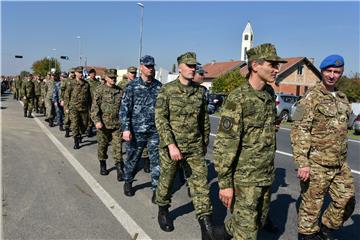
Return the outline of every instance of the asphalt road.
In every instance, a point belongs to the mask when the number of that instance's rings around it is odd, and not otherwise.
[[[171,216],[174,220],[175,230],[169,234],[161,231],[157,223],[157,207],[151,203],[150,176],[139,169],[135,183],[136,195],[130,198],[123,195],[123,183],[116,182],[116,173],[113,168],[112,158],[108,160],[108,167],[113,169],[108,176],[100,176],[97,158],[97,147],[95,137],[89,139],[85,138],[78,151],[72,150],[73,142],[71,138],[64,138],[64,133],[55,128],[49,128],[43,117],[39,116],[33,119],[27,119],[22,116],[22,105],[7,95],[1,97],[2,171],[3,190],[2,194],[3,234],[2,239],[136,239],[200,239],[200,229],[196,220],[193,207],[184,184],[177,181],[174,187],[171,210]],[[261,231],[258,239],[296,239],[296,202],[299,195],[299,186],[291,156],[288,130],[280,130],[278,134],[278,150],[284,153],[276,154],[276,179],[274,183],[270,213],[271,218],[280,228],[280,233],[276,235]],[[218,119],[212,117],[212,134],[207,156],[209,160],[209,180],[211,187],[211,198],[214,208],[214,219],[217,224],[221,224],[227,216],[226,210],[217,199],[218,189],[212,163],[212,147]],[[339,239],[359,239],[356,229],[360,226],[360,208],[358,203],[354,214],[336,234]],[[355,171],[359,170],[358,156],[360,143],[352,141],[349,145],[349,164]],[[353,173],[356,182],[357,198],[359,200],[359,173]]]

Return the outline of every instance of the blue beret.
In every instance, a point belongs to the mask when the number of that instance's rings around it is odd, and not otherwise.
[[[329,67],[340,67],[344,66],[344,60],[342,56],[338,55],[332,55],[328,56],[321,62],[320,67],[321,70],[325,69]]]
[[[153,57],[148,55],[144,55],[146,56],[141,57],[140,62],[141,65],[155,65],[155,61]]]

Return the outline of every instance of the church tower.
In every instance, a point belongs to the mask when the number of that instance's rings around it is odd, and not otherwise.
[[[253,31],[250,22],[248,22],[242,34],[241,54],[241,56],[240,61],[247,61],[247,58],[246,51],[253,47]]]

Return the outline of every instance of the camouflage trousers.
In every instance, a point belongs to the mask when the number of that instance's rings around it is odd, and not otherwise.
[[[159,152],[158,148],[159,142],[159,136],[157,132],[149,132],[147,133],[132,133],[132,137],[131,141],[126,144],[126,150],[127,158],[124,164],[124,180],[128,182],[132,182],[134,177],[133,175],[135,171],[136,166],[140,159],[143,151],[146,146],[149,152],[150,170],[152,190],[154,191],[156,190],[160,173],[159,160]]]
[[[312,161],[310,168],[310,180],[306,182],[300,182],[301,188],[301,201],[298,214],[298,232],[302,234],[311,234],[319,231],[318,221],[325,196],[328,192],[331,198],[331,202],[322,215],[322,223],[332,229],[339,229],[348,218],[350,217],[354,210],[355,204],[355,192],[354,181],[350,170],[346,162],[340,167],[328,167],[322,166]]]
[[[196,217],[199,218],[206,215],[210,215],[212,212],[212,207],[209,195],[210,192],[207,180],[208,174],[208,170],[204,155],[201,150],[191,153],[182,153],[183,157],[182,162],[172,160],[170,157],[169,152],[167,147],[160,149],[160,176],[156,196],[156,203],[160,206],[165,206],[170,204],[173,184],[176,176],[177,171],[181,163],[187,170],[188,184],[190,188],[190,192],[192,197],[192,201],[195,209]]]
[[[64,128],[70,128],[70,121],[71,123],[70,118],[70,113],[65,111],[64,109]]]
[[[34,99],[34,105],[35,111],[39,111],[38,110],[40,106],[39,107],[40,103],[40,97],[42,96],[36,95]]]
[[[70,115],[71,125],[71,129],[73,136],[74,137],[79,136],[82,134],[84,134],[87,128],[89,119],[89,114],[88,110],[80,111],[79,111],[75,109],[70,109],[69,113]]]
[[[53,104],[52,99],[45,99],[46,116],[46,119],[53,119],[55,114],[55,109]]]
[[[122,154],[122,132],[118,129],[97,129],[97,134],[96,136],[98,144],[98,160],[104,160],[108,159],[107,151],[111,141],[112,149],[112,155],[115,163],[123,161]]]
[[[268,214],[270,202],[271,192],[271,186],[239,186],[235,183],[235,189],[233,203],[231,210],[232,215],[225,223],[226,231],[232,235],[234,239],[241,240],[256,240],[259,229],[263,227],[265,223]]]
[[[24,111],[29,111],[31,113],[33,109],[34,103],[34,98],[25,98],[27,99],[23,99],[24,106],[23,107]]]

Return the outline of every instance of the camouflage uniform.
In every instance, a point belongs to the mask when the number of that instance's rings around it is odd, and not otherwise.
[[[53,90],[55,83],[55,81],[51,79],[47,79],[49,80],[46,83],[45,103],[46,111],[46,119],[49,119],[47,120],[52,121],[54,117],[55,113],[55,109],[52,100],[52,96]]]
[[[121,103],[122,91],[119,87],[115,86],[114,87],[110,87],[106,85],[100,85],[96,90],[94,94],[93,102],[91,110],[91,117],[94,123],[102,123],[103,125],[102,129],[97,129],[98,155],[98,160],[106,160],[108,157],[107,153],[107,149],[111,140],[112,144],[112,152],[115,164],[122,161],[122,148],[121,144],[122,134],[120,127],[119,112]]]
[[[70,105],[66,102],[65,98],[65,94],[67,89],[73,88],[73,84],[74,85],[76,80],[71,78],[65,78],[61,83],[61,91],[60,89],[61,94],[60,96],[61,100],[59,101],[64,101],[64,123],[64,127],[66,130],[70,129],[70,125],[71,121],[70,120],[70,116],[69,112],[65,111],[69,108],[66,108],[65,106],[69,107],[68,106]]]
[[[34,103],[36,113],[38,113],[39,112],[41,96],[41,81],[39,80],[35,80],[37,81],[34,81],[35,90],[35,94]]]
[[[28,110],[28,112],[27,116],[31,116],[32,111],[34,106],[35,90],[35,88],[33,80],[26,80],[22,85],[22,96],[26,97],[27,98],[23,100],[24,105],[23,107],[24,111],[24,115],[25,117]]]
[[[44,115],[46,115],[46,108],[45,103],[47,88],[47,81],[50,81],[48,80],[43,80],[40,89],[41,87],[41,98],[40,103],[41,101],[41,107],[42,105]]]
[[[159,176],[159,151],[158,153],[159,136],[156,130],[155,123],[155,108],[157,95],[162,85],[159,81],[153,78],[151,84],[147,85],[141,77],[139,77],[129,83],[125,90],[120,110],[120,116],[122,127],[122,131],[131,131],[132,137],[131,141],[126,146],[127,159],[125,160],[124,177],[125,182],[132,182],[134,177],[133,174],[137,163],[140,159],[144,148],[147,146],[150,157],[151,180],[153,192],[156,189]]]
[[[16,95],[16,99],[18,100],[21,99],[21,85],[22,81],[19,75],[15,81],[15,94],[13,95]]]
[[[91,110],[92,100],[94,98],[94,94],[96,90],[96,88],[100,85],[100,81],[99,81],[95,78],[96,79],[88,78],[88,82],[90,86],[91,100],[89,114],[91,114]],[[88,135],[91,136],[92,134],[92,128],[94,127],[94,123],[90,117],[88,127],[87,132],[88,130]]]
[[[218,173],[219,186],[221,190],[226,189],[233,189],[234,193],[231,209],[232,215],[225,223],[225,230],[236,239],[240,239],[253,240],[257,239],[258,230],[265,225],[269,209],[271,193],[271,186],[274,179],[274,162],[276,147],[275,120],[276,116],[275,95],[274,91],[270,85],[265,83],[271,79],[260,80],[265,84],[262,90],[256,90],[248,83],[244,83],[239,87],[230,93],[222,109],[220,122],[214,146],[214,162],[215,168]],[[251,49],[247,52],[250,65],[254,61],[287,62],[277,56],[275,47],[270,44],[263,44]],[[249,81],[253,80],[250,74]]]
[[[160,91],[157,100],[155,115],[156,124],[160,137],[160,177],[156,194],[156,201],[159,206],[166,206],[170,204],[171,192],[176,172],[180,162],[171,159],[169,153],[167,145],[172,144],[176,144],[183,156],[182,164],[189,170],[188,183],[190,187],[191,194],[196,213],[197,218],[212,214],[212,209],[211,202],[209,198],[209,187],[207,183],[207,179],[208,171],[204,156],[205,154],[204,150],[208,144],[210,131],[209,118],[206,109],[206,104],[204,94],[204,89],[194,84],[187,86],[181,84],[179,79],[165,85]]]
[[[345,94],[339,91],[333,96],[325,87],[322,82],[318,82],[314,88],[310,89],[300,101],[296,109],[293,120],[295,121],[291,133],[291,140],[293,148],[293,153],[295,162],[299,168],[310,167],[310,180],[305,182],[301,181],[301,202],[298,214],[298,232],[305,235],[308,235],[319,232],[318,220],[325,196],[329,191],[331,197],[331,201],[322,216],[322,224],[332,229],[339,229],[343,224],[351,215],[354,210],[355,202],[355,196],[354,181],[349,167],[346,161],[347,155],[347,122],[351,112],[351,108]]]
[[[91,101],[90,84],[83,79],[80,80],[74,80],[73,84],[66,87],[65,96],[64,94],[65,109],[69,109],[69,112],[71,124],[71,128],[73,135],[75,141],[79,137],[86,131],[89,119],[89,110]]]

